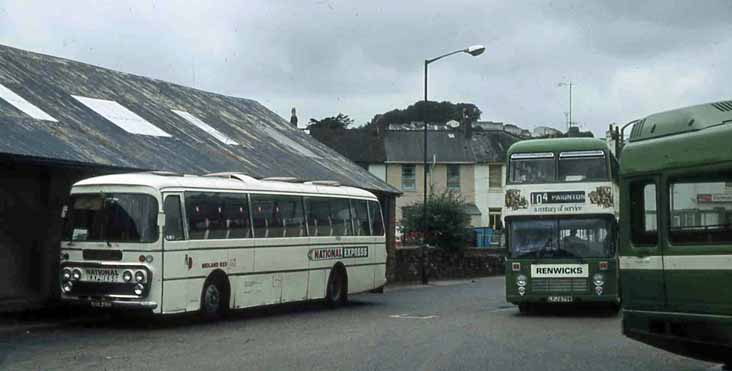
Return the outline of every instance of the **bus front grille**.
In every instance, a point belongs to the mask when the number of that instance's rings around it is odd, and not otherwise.
[[[579,293],[588,291],[588,279],[584,278],[552,278],[548,279],[544,278],[545,279],[532,279],[532,288],[533,292],[572,292]]]

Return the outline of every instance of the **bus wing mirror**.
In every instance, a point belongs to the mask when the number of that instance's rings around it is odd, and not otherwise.
[[[62,219],[67,219],[68,215],[69,206],[67,205],[63,205],[61,212],[61,215],[60,215]]]
[[[164,213],[160,212],[157,217],[157,223],[159,227],[164,227],[166,223],[166,218]]]

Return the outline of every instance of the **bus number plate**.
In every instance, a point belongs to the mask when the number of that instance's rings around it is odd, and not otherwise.
[[[100,308],[110,308],[112,307],[112,303],[111,302],[99,301],[91,301],[90,303],[91,307]]]
[[[86,277],[85,277],[87,281],[102,282],[116,282],[119,276],[118,270],[114,269],[87,269],[86,272]]]
[[[552,303],[569,303],[573,302],[573,297],[571,296],[549,296],[547,300]]]

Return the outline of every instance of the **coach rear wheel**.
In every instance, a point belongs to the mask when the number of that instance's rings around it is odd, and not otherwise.
[[[342,269],[334,268],[330,274],[326,290],[326,303],[329,307],[334,308],[344,305],[347,300],[347,283],[345,275],[342,271]]]
[[[207,320],[211,320],[220,318],[224,315],[226,307],[226,300],[225,302],[226,294],[222,285],[218,280],[212,279],[205,283],[202,293],[201,302],[201,307],[200,312],[202,317]]]

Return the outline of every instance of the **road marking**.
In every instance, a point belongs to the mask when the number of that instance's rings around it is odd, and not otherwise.
[[[391,318],[400,319],[435,319],[440,317],[437,315],[423,315],[403,314],[394,314],[396,315],[392,315],[388,316]]]

